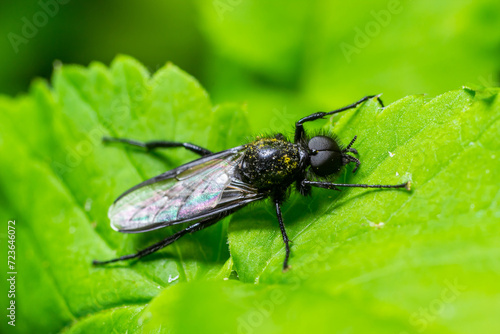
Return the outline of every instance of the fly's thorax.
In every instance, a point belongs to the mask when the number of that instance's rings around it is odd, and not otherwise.
[[[300,150],[298,146],[283,139],[279,138],[258,138],[258,139],[246,145],[245,155],[239,166],[239,172],[244,181],[254,186],[259,189],[269,189],[278,186],[286,187],[294,182],[298,173],[300,173],[302,167]]]

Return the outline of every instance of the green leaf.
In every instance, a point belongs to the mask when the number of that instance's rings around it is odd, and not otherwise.
[[[362,165],[355,175],[349,167],[337,180],[344,183],[393,184],[411,180],[413,191],[348,188],[340,192],[317,189],[307,199],[294,193],[284,207],[284,219],[292,244],[291,269],[283,274],[284,246],[272,207],[267,201],[250,206],[232,216],[228,231],[228,219],[208,229],[186,237],[146,259],[93,268],[91,261],[132,253],[165,237],[177,229],[169,229],[127,236],[110,230],[106,209],[119,194],[136,183],[197,157],[192,153],[178,149],[151,154],[100,143],[101,136],[119,136],[141,140],[162,139],[192,142],[216,151],[246,143],[251,132],[243,108],[232,103],[213,107],[206,93],[195,80],[169,63],[152,76],[137,61],[120,55],[109,68],[95,62],[87,68],[65,65],[55,71],[51,86],[36,80],[29,94],[12,99],[0,96],[0,213],[3,220],[16,219],[16,331],[21,333],[44,332],[90,333],[129,332],[229,333],[342,332],[449,333],[482,332],[500,327],[493,311],[497,309],[500,291],[497,282],[500,233],[500,130],[498,89],[475,91],[464,87],[429,100],[421,96],[408,96],[382,109],[373,101],[325,121],[306,124],[309,133],[322,128],[334,132],[345,145],[357,134],[356,146]],[[8,333],[13,329],[3,320],[0,330]],[[2,280],[1,289],[8,291],[7,280]],[[7,296],[2,294],[2,305],[8,305]],[[5,232],[0,235],[3,244],[8,240]]]

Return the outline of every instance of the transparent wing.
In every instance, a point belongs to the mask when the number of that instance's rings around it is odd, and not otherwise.
[[[198,159],[139,184],[119,197],[111,207],[108,214],[113,228],[121,232],[143,232],[167,226],[191,221],[205,219],[227,211],[234,211],[253,201],[264,198],[265,195],[234,177],[236,172],[236,168],[243,156],[244,146],[236,148]]]

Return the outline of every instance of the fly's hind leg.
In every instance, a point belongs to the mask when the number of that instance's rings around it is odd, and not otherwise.
[[[143,142],[122,138],[103,137],[103,143],[123,143],[128,145],[146,150],[146,152],[159,148],[164,148],[183,147],[188,150],[200,155],[201,156],[205,156],[213,153],[209,150],[204,148],[190,143],[182,142],[158,141],[153,141]]]
[[[227,214],[223,215],[220,215],[214,218],[196,223],[166,238],[157,243],[150,246],[136,253],[122,256],[114,259],[108,260],[103,261],[93,260],[93,265],[102,265],[110,263],[122,261],[137,258],[141,258],[145,256],[155,252],[173,243],[179,239],[183,236],[189,233],[193,233],[206,228],[214,224],[227,215]]]

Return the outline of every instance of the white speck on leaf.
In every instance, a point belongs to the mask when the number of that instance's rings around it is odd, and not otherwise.
[[[381,222],[380,223],[376,223],[369,221],[367,222],[369,222],[369,226],[372,227],[377,228],[375,229],[380,229],[384,227],[385,225],[385,223]]]
[[[179,277],[179,275],[175,276],[176,277],[172,277],[172,275],[169,275],[168,282],[169,283],[170,283],[178,279]]]
[[[85,211],[89,212],[91,210],[92,204],[92,200],[91,198],[87,198],[85,202],[84,207]]]

